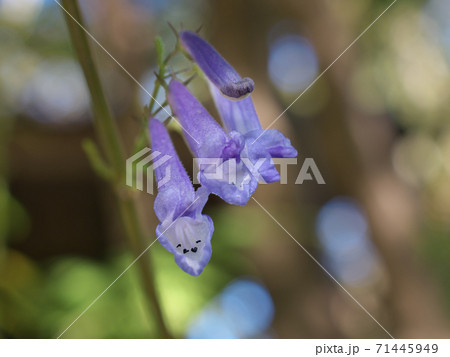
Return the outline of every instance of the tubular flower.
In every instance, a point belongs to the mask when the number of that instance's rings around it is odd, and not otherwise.
[[[171,158],[158,166],[156,161],[154,171],[159,190],[154,203],[154,210],[160,222],[156,229],[156,234],[161,245],[174,255],[176,264],[184,271],[194,276],[199,275],[209,261],[212,253],[211,240],[214,229],[213,222],[209,216],[202,214],[203,208],[207,201],[209,194],[207,190],[201,187],[196,191],[180,161],[174,148],[167,130],[161,122],[152,118],[149,123],[150,134],[153,152],[158,152]]]
[[[258,144],[266,149],[267,153],[274,158],[285,158],[297,156],[297,150],[291,145],[290,140],[285,137],[282,133],[274,129],[263,130],[253,104],[252,100],[248,95],[253,91],[254,87],[253,81],[248,78],[242,79],[230,64],[208,43],[196,34],[188,31],[182,31],[180,34],[180,42],[184,48],[202,70],[209,82],[211,92],[223,123],[228,133],[235,131],[241,134],[247,140],[252,139],[252,144]],[[231,92],[241,95],[230,95]]]
[[[189,31],[181,31],[179,35],[180,41],[183,47],[199,66],[208,78],[220,91],[224,95],[234,99],[238,99],[244,97],[253,91],[254,87],[254,81],[250,78],[242,78],[226,60],[208,43],[194,33]]]
[[[198,158],[199,166],[198,180],[208,191],[217,195],[230,204],[245,205],[257,187],[259,178],[269,183],[279,180],[279,175],[273,164],[271,157],[267,150],[259,143],[252,144],[253,138],[245,136],[233,130],[227,134],[190,92],[186,88],[182,83],[172,80],[169,86],[168,100],[184,131],[187,142],[194,155]]]
[[[275,129],[269,129],[263,130],[253,104],[252,98],[248,97],[238,101],[232,101],[220,94],[216,88],[210,85],[211,92],[216,106],[227,131],[237,131],[247,139],[250,140],[253,145],[258,144],[266,149],[269,155],[273,158],[292,158],[298,155],[297,150],[291,145],[290,140],[285,137],[281,132]]]

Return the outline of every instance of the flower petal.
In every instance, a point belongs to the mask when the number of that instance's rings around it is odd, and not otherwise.
[[[271,183],[276,182],[280,180],[280,175],[275,167],[271,156],[265,147],[259,143],[254,141],[252,137],[245,136],[246,148],[246,153],[242,155],[249,159],[250,163],[246,163],[249,170],[252,174],[259,182],[263,181],[265,183]]]
[[[253,143],[254,138],[248,138],[235,131],[229,132],[230,140],[223,150],[222,157],[216,162],[204,166],[199,174],[199,180],[203,187],[217,195],[230,204],[245,205],[255,191],[260,180],[266,183],[278,181],[280,177],[266,148],[258,143]]]
[[[168,100],[185,133],[185,139],[196,157],[220,157],[224,146],[228,139],[227,135],[217,122],[211,116],[202,105],[187,89],[183,84],[176,80],[172,80],[169,85],[169,91]]]
[[[247,133],[246,138],[250,139],[254,142],[266,148],[266,149],[273,158],[292,158],[297,157],[298,153],[296,149],[292,146],[290,140],[285,137],[281,132],[275,129],[268,129],[264,130],[255,130]]]
[[[153,154],[158,154],[153,161],[153,165],[156,179],[158,184],[158,194],[155,200],[154,207],[155,212],[160,221],[171,220],[173,216],[181,214],[195,199],[195,191],[187,174],[178,157],[166,128],[161,122],[155,119],[150,119],[149,124],[150,134]],[[163,163],[159,166],[158,161]]]
[[[217,109],[224,125],[228,132],[235,130],[242,134],[245,134],[250,131],[262,129],[261,125],[253,104],[251,97],[247,97],[238,101],[229,99],[222,96],[218,90],[214,86],[210,85],[210,89]]]
[[[259,182],[251,173],[241,160],[239,163],[233,158],[221,162],[221,164],[216,166],[211,165],[210,167],[203,170],[199,173],[199,182],[212,193],[217,195],[229,204],[242,205],[242,206],[247,204],[251,196],[255,191]]]
[[[201,273],[211,257],[212,252],[211,243],[211,239],[214,229],[213,223],[210,217],[205,215],[201,215],[196,218],[187,217],[183,216],[178,218],[166,227],[164,223],[157,226],[156,233],[161,244],[165,248],[175,256],[175,260],[177,264],[182,270],[191,275],[197,276]]]

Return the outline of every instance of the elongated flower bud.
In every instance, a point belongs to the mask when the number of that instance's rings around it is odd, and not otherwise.
[[[196,34],[189,31],[182,31],[179,35],[180,41],[183,47],[199,66],[207,77],[220,91],[224,95],[231,98],[238,99],[246,96],[254,90],[254,81],[250,78],[242,78],[235,70],[211,45]]]

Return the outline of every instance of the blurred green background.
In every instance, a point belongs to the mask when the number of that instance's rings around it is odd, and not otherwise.
[[[395,337],[449,337],[450,291],[450,0],[398,0],[276,123],[299,151],[299,164],[288,166],[288,184],[259,185],[255,198]],[[80,146],[84,137],[94,138],[89,94],[71,46],[61,10],[53,0],[0,0],[0,336],[6,338],[56,338],[132,261],[110,187],[94,175]],[[305,254],[303,250],[253,201],[245,207],[232,207],[213,197],[205,210],[215,220],[212,261],[197,279],[182,272],[173,261],[173,256],[156,243],[150,250],[158,291],[169,328],[176,337],[299,338],[384,338],[389,336]],[[253,78],[257,86],[252,96],[264,128],[270,124],[374,20],[392,3],[387,0],[284,0],[280,1],[232,0],[80,0],[88,31],[150,92],[156,63],[153,38],[159,34],[170,49],[176,41],[167,23],[195,31],[202,24],[201,35],[211,42],[242,75]],[[138,270],[133,266],[64,334],[64,338],[146,338],[154,336],[155,325],[144,304]],[[107,96],[130,155],[141,124],[142,107],[149,101],[148,95],[99,47],[91,42]],[[304,159],[313,157],[327,185],[309,181],[294,185]],[[152,209],[153,196],[143,193],[139,198],[140,215],[145,218],[151,244],[157,222]],[[213,115],[217,116],[203,80],[196,78],[191,87]],[[191,157],[179,133],[172,134],[185,166],[192,172]],[[173,63],[185,65],[180,55]]]

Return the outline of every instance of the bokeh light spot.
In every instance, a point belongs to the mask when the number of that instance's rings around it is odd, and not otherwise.
[[[316,231],[323,248],[323,258],[325,265],[345,283],[350,284],[358,284],[370,277],[373,272],[378,260],[375,250],[368,236],[368,227],[367,220],[360,207],[351,199],[344,197],[338,197],[325,204],[320,211],[316,223]]]
[[[22,93],[22,104],[28,114],[39,121],[49,123],[64,123],[75,122],[85,118],[81,115],[88,110],[89,102],[89,95],[87,89],[81,70],[77,64],[71,60],[60,60],[44,61],[38,65],[36,72]]]
[[[270,326],[272,322],[274,314],[274,307],[272,299],[266,288],[257,282],[249,280],[237,280],[224,289],[224,291],[196,316],[188,328],[187,333],[187,338],[250,338],[262,335]]]
[[[44,0],[0,0],[0,14],[1,18],[9,22],[17,24],[25,24],[29,23],[35,19],[39,14],[44,4]]]
[[[271,80],[279,90],[290,93],[296,93],[306,88],[314,79],[317,75],[319,67],[317,57],[313,48],[309,41],[305,38],[297,35],[289,34],[278,38],[270,45],[270,49],[268,61],[268,69]]]

